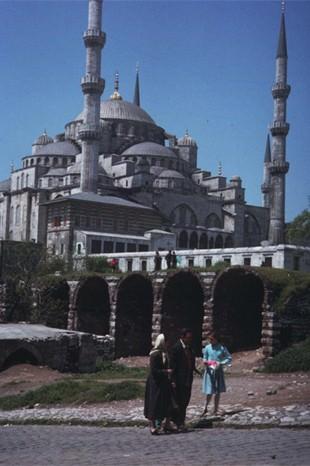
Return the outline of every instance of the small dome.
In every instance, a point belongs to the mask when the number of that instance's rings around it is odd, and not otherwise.
[[[158,177],[161,178],[167,178],[180,179],[184,179],[185,177],[180,173],[174,170],[162,170]]]
[[[176,158],[175,154],[172,150],[165,146],[152,142],[145,142],[137,144],[132,146],[125,150],[122,154],[124,156],[152,156],[167,157],[171,157]]]
[[[197,146],[197,144],[195,140],[190,136],[187,130],[186,131],[185,135],[181,138],[178,139],[178,145],[181,146]]]
[[[53,138],[49,137],[46,132],[45,130],[44,133],[37,138],[34,142],[33,144],[36,145],[45,145],[53,142]]]

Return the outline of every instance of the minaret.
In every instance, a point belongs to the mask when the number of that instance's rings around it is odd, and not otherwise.
[[[280,30],[276,60],[276,76],[275,83],[272,88],[272,94],[274,101],[274,105],[273,122],[270,129],[272,136],[272,145],[270,171],[271,179],[270,214],[269,243],[274,244],[280,244],[284,242],[285,208],[285,176],[289,169],[289,165],[286,161],[286,139],[289,129],[289,125],[286,121],[286,102],[290,91],[290,87],[287,83],[287,48],[285,27],[284,6],[284,2],[282,2],[282,9]]]
[[[82,160],[80,190],[84,192],[97,192],[97,170],[99,150],[100,126],[100,97],[104,89],[105,84],[104,80],[100,77],[101,65],[101,51],[105,42],[105,33],[101,32],[102,10],[102,0],[89,0],[88,5],[88,28],[83,37],[86,50],[86,72],[81,81],[81,85],[84,96],[84,120],[79,130],[79,138],[82,142]]]
[[[271,159],[270,138],[268,133],[267,137],[265,153],[264,162],[264,166],[263,183],[261,187],[261,190],[263,194],[263,207],[271,208],[270,207],[270,198],[271,184],[270,169]]]
[[[140,107],[140,94],[139,77],[139,68],[137,64],[136,71],[136,78],[135,85],[134,98],[133,103],[139,107]]]

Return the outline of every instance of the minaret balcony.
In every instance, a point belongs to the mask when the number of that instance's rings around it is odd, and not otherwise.
[[[94,140],[99,140],[101,136],[101,128],[96,125],[92,124],[81,124],[79,128],[78,134],[78,138],[83,141]]]
[[[282,135],[286,136],[288,134],[290,125],[287,122],[283,121],[275,120],[270,128],[270,129],[272,136],[277,136]]]
[[[97,94],[101,95],[104,89],[105,85],[105,80],[99,77],[97,77],[90,75],[85,75],[81,80],[81,84],[82,90],[84,94]]]
[[[276,160],[272,162],[270,166],[270,171],[271,175],[274,175],[285,174],[288,172],[289,168],[289,163],[285,161],[281,160]]]
[[[272,94],[273,98],[287,98],[290,93],[291,88],[288,84],[282,83],[275,83],[272,87]]]
[[[84,43],[86,47],[96,46],[103,47],[105,43],[106,39],[106,34],[102,31],[98,29],[89,29],[84,32],[83,37]]]

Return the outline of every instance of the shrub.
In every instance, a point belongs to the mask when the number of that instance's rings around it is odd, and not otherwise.
[[[287,372],[306,371],[310,371],[310,337],[305,340],[299,343],[295,344],[283,351],[276,355],[274,358],[267,361],[264,368],[264,372],[272,373],[273,372]]]
[[[86,269],[89,272],[96,272],[98,273],[109,272],[111,271],[111,267],[105,257],[86,257],[86,263],[85,261]]]

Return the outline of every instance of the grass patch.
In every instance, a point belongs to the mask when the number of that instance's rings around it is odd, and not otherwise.
[[[85,377],[104,379],[117,379],[121,378],[142,379],[146,379],[148,372],[148,368],[144,367],[135,367],[131,368],[121,364],[116,363],[112,361],[99,361],[96,366],[96,373],[89,375],[89,374]]]
[[[15,409],[27,406],[32,406],[38,403],[42,405],[52,405],[59,404],[64,405],[86,403],[101,403],[119,400],[126,400],[140,398],[144,396],[144,386],[136,382],[129,381],[125,381],[118,383],[106,383],[88,380],[83,381],[69,380],[65,380],[56,383],[47,385],[20,395],[13,395],[0,398],[0,409],[7,410]]]
[[[310,371],[310,337],[305,340],[299,343],[293,345],[289,348],[277,354],[274,358],[267,361],[263,370],[263,372],[272,373],[287,372],[306,371]]]

